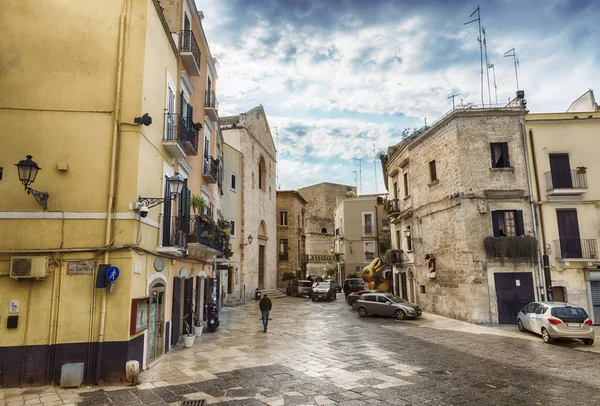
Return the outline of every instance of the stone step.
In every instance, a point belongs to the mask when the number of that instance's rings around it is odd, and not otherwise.
[[[280,291],[281,290],[275,289],[261,289],[261,295],[267,294],[269,298],[280,298],[285,297],[285,294]]]

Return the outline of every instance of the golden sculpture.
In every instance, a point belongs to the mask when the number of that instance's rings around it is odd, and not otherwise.
[[[362,277],[365,282],[365,288],[373,290],[377,290],[381,292],[385,292],[389,291],[390,286],[390,282],[383,277],[383,273],[385,266],[380,258],[376,258],[367,266],[363,270],[361,274]]]

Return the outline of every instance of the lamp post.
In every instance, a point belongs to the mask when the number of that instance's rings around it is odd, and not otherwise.
[[[169,196],[161,198],[147,197],[138,197],[138,208],[143,207],[150,208],[158,205],[166,201],[169,201],[175,199],[182,192],[185,180],[179,173],[175,173],[175,175],[171,177],[167,178],[167,184],[169,191]]]
[[[35,181],[38,171],[42,169],[32,159],[32,155],[27,155],[25,159],[16,164],[18,171],[19,178],[20,182],[24,185],[27,194],[31,194],[36,200],[43,208],[45,211],[47,208],[47,203],[49,196],[49,194],[45,192],[40,192],[28,186]]]
[[[248,243],[243,244],[244,247],[250,245],[252,243],[253,239],[252,235],[250,233],[247,238],[248,242]]]

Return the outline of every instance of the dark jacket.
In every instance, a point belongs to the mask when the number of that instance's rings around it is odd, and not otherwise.
[[[260,300],[259,305],[259,307],[261,311],[270,311],[272,307],[272,303],[269,297],[264,297]]]

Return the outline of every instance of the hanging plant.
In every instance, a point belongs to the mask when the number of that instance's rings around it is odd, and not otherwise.
[[[503,266],[506,258],[508,258],[515,264],[521,261],[526,261],[530,264],[537,264],[538,258],[538,242],[533,236],[509,237],[490,237],[492,236],[484,238],[484,247],[489,260],[492,260],[498,258]]]

